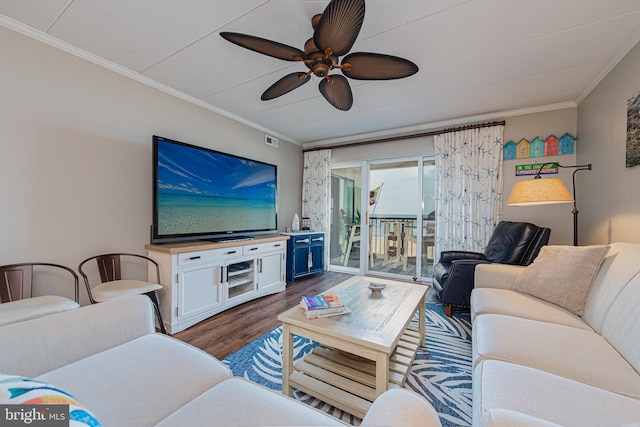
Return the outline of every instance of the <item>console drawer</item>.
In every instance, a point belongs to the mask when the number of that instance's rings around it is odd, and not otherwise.
[[[297,246],[301,246],[313,244],[320,243],[324,241],[324,234],[307,234],[298,236],[294,236],[291,238],[293,245]]]
[[[192,265],[224,259],[231,257],[242,255],[244,249],[240,246],[235,247],[230,247],[200,251],[188,252],[178,254],[178,266]]]
[[[250,255],[273,251],[273,250],[284,249],[286,244],[284,241],[275,241],[273,242],[260,243],[252,244],[248,244],[243,247],[243,255]]]

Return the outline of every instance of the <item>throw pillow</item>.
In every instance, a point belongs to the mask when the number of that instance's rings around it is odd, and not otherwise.
[[[526,267],[516,280],[513,289],[517,291],[529,294],[562,307],[579,316],[584,315],[584,307],[592,285],[604,259],[610,247],[606,245],[582,246],[543,246],[533,263]]]
[[[72,395],[54,386],[38,381],[27,378],[17,376],[0,374],[0,404],[47,405],[69,405],[69,427],[101,427],[100,423],[92,413],[81,405],[77,401]],[[3,418],[6,414],[0,414],[0,425]],[[18,409],[16,413],[21,413]]]

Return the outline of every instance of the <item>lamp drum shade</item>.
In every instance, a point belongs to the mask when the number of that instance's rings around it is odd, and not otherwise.
[[[524,206],[563,203],[570,203],[575,201],[562,181],[558,178],[538,179],[520,181],[515,184],[507,202],[507,206]]]

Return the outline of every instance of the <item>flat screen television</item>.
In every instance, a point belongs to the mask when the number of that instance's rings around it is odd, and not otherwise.
[[[251,238],[254,234],[277,231],[277,166],[262,162],[180,142],[153,135],[153,220],[150,243],[193,240],[227,240]]]

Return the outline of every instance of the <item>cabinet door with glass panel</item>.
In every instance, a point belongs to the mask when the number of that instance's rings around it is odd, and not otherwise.
[[[225,266],[225,278],[224,289],[227,291],[225,297],[227,301],[240,300],[244,300],[251,296],[251,293],[256,290],[256,258],[248,258],[250,259],[228,262]]]

